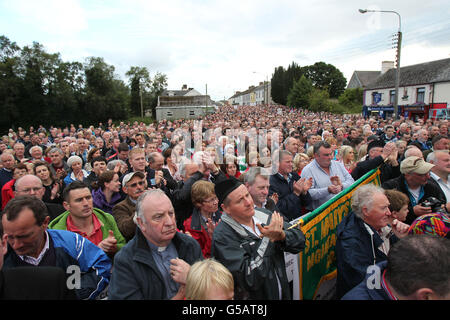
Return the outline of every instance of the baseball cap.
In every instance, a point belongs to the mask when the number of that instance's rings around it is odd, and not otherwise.
[[[423,159],[416,156],[411,156],[406,158],[402,161],[400,165],[400,169],[401,173],[410,173],[425,174],[429,172],[435,165],[425,162]]]
[[[139,177],[140,178],[145,178],[145,174],[137,171],[138,172],[132,172],[125,175],[122,181],[122,186],[125,187],[126,185],[135,175]]]

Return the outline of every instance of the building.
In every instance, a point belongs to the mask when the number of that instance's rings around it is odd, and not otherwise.
[[[400,77],[398,107],[398,114],[408,118],[416,119],[418,117],[426,119],[447,116],[450,100],[450,58],[408,66],[401,67],[400,72]],[[366,116],[377,114],[385,118],[393,115],[394,111],[396,68],[390,68],[384,72],[382,70],[381,74],[365,87],[363,95],[363,114]]]
[[[166,90],[158,97],[158,101],[156,109],[156,117],[157,121],[163,120],[190,119],[195,119],[215,111],[215,103],[211,100],[209,95],[203,95],[195,89],[186,87],[188,85],[183,85],[181,90]]]
[[[238,91],[231,97],[228,100],[229,104],[243,106],[243,105],[252,106],[264,104],[273,104],[270,92],[271,88],[270,82],[264,81],[266,82],[260,82],[258,86],[250,86],[247,90],[242,92]]]

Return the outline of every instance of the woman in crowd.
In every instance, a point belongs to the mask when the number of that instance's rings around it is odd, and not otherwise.
[[[348,172],[351,173],[354,168],[355,168],[357,163],[355,160],[355,152],[353,148],[348,145],[344,145],[340,147],[339,152],[339,161],[343,163]]]
[[[220,165],[220,168],[227,178],[233,177],[237,179],[242,174],[239,170],[239,165],[236,157],[231,155],[229,155],[224,157],[224,163]]]
[[[310,159],[308,155],[304,153],[297,153],[294,158],[293,163],[293,171],[301,175],[301,173],[303,169],[310,161]]]
[[[80,156],[71,156],[67,162],[68,167],[69,166],[70,170],[69,174],[64,178],[64,183],[66,186],[68,185],[75,180],[82,181],[89,175],[87,171],[82,168],[83,162]]]
[[[221,217],[221,213],[218,209],[218,199],[215,194],[213,182],[199,180],[192,185],[191,193],[191,197],[194,208],[192,214],[184,223],[185,232],[189,232],[192,237],[197,240],[200,245],[203,254],[205,258],[209,258],[211,255],[211,243],[213,232]]]
[[[62,181],[57,180],[51,173],[50,166],[47,162],[43,161],[35,161],[33,170],[35,175],[40,178],[45,189],[44,197],[41,199],[45,202],[62,204],[63,201],[62,196],[63,186]]]
[[[108,170],[100,174],[97,182],[94,182],[92,191],[93,203],[94,207],[111,214],[113,206],[122,200],[120,193],[120,186],[119,175],[113,171]]]

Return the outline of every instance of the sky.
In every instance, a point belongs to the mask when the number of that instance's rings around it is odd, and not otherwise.
[[[4,35],[22,47],[38,42],[50,53],[60,53],[62,60],[83,62],[89,56],[101,57],[109,64],[114,66],[118,78],[128,82],[125,74],[131,66],[147,67],[152,77],[158,72],[168,75],[168,89],[179,90],[184,84],[204,94],[209,94],[213,100],[227,99],[237,91],[244,91],[250,86],[271,78],[275,68],[279,66],[288,67],[293,61],[302,67],[321,61],[334,65],[342,72],[349,82],[354,70],[381,70],[381,61],[394,61],[396,52],[392,47],[392,37],[399,29],[399,17],[393,13],[359,13],[358,9],[397,11],[400,15],[403,38],[401,49],[401,67],[450,57],[450,0],[392,0],[388,1],[324,0],[299,1],[295,0],[239,0],[166,0],[162,1],[144,0],[81,0],[0,0],[0,35]]]

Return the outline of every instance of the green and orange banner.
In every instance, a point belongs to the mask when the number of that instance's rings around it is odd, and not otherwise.
[[[294,281],[294,295],[294,299],[303,299],[307,300],[318,299],[328,300],[333,298],[335,293],[336,271],[335,245],[336,243],[336,229],[338,225],[342,220],[351,210],[351,198],[355,190],[359,187],[366,184],[373,183],[380,186],[380,172],[378,167],[369,172],[359,179],[351,186],[313,211],[301,217],[298,222],[298,225],[305,235],[306,241],[306,247],[298,256],[298,281]],[[296,284],[299,288],[295,288]]]

